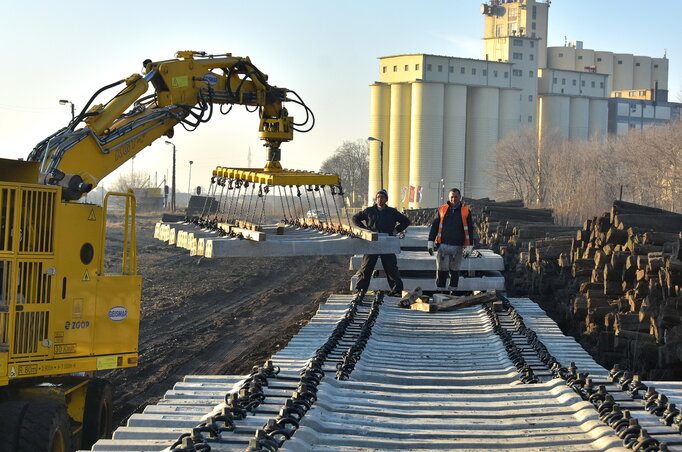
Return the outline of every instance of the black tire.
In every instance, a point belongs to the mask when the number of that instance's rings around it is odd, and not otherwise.
[[[18,439],[22,420],[24,416],[28,403],[23,401],[9,401],[0,404],[0,452],[13,452],[17,450],[18,446]]]
[[[23,417],[19,434],[17,452],[70,452],[72,448],[70,421],[64,404],[57,402],[29,402]]]
[[[111,385],[107,380],[94,378],[89,381],[85,404],[81,448],[86,449],[90,449],[97,440],[104,438],[110,438],[113,430],[113,393]]]

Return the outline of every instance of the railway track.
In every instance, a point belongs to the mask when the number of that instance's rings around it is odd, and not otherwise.
[[[368,295],[363,298],[334,294],[320,308],[316,316],[279,352],[248,376],[188,376],[158,403],[131,417],[126,426],[118,429],[111,440],[100,440],[92,450],[107,451],[275,451],[334,451],[407,449],[412,450],[488,450],[495,449],[556,450],[682,450],[681,417],[673,404],[682,399],[682,385],[671,383],[656,384],[663,394],[654,393],[651,383],[640,382],[618,369],[608,371],[597,365],[573,339],[565,336],[537,305],[526,299],[507,299],[487,306],[430,314],[399,309],[396,298]]]

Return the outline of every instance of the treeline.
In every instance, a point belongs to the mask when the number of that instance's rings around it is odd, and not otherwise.
[[[534,130],[529,129],[500,141],[497,147],[497,161],[498,199],[522,199],[526,205],[553,209],[556,221],[564,225],[580,225],[584,220],[608,210],[614,199],[618,199],[677,212],[682,212],[682,123],[674,122],[667,125],[635,130],[621,137],[610,136],[602,140],[578,141],[568,141],[555,132],[545,133],[540,143]]]

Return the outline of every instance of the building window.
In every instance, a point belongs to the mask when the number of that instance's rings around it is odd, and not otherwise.
[[[515,76],[520,76],[518,77],[522,76],[522,71],[517,69],[513,69],[512,71],[512,75]]]
[[[533,95],[528,95],[528,101],[531,102],[533,101]]]
[[[471,70],[471,74],[474,75],[476,75],[476,68],[472,68]]]
[[[393,67],[393,72],[397,72],[397,67],[395,64]]]
[[[634,97],[636,96],[636,92],[634,91],[630,91],[629,94],[630,97]]]
[[[622,97],[622,93],[620,92],[616,92],[615,95],[615,97]]]
[[[532,123],[532,116],[528,116],[528,123]]]
[[[522,60],[523,56],[523,54],[518,52],[514,52],[513,55],[513,59],[518,60]]]
[[[515,36],[517,32],[517,23],[509,23],[508,26],[508,35],[511,36]]]
[[[509,15],[508,13],[509,19],[510,21],[515,20],[517,20],[518,14],[518,8],[509,8]]]
[[[443,67],[442,65],[438,65],[438,72],[442,72],[443,68]]]
[[[415,70],[418,71],[419,71],[420,67],[420,66],[419,64],[415,64]]]
[[[382,69],[384,74],[385,73],[387,72],[387,67],[385,66],[384,65]]]
[[[600,82],[600,88],[604,88],[604,82]]]
[[[460,69],[460,73],[463,74],[465,73],[465,67],[461,67]]]
[[[498,71],[496,70],[493,71],[493,76],[496,77],[498,77]]]
[[[513,41],[513,45],[516,46],[523,46],[523,40],[519,39],[514,39]]]
[[[558,57],[561,58],[565,55],[562,53],[558,53]]]
[[[406,64],[404,67],[405,72],[406,71],[409,71],[409,65]]]
[[[640,90],[639,93],[640,96],[645,96],[646,94],[646,92],[642,90]]]
[[[557,79],[558,78],[554,77],[553,76],[552,83],[557,83]]]
[[[640,62],[636,62],[638,63],[635,63],[635,66],[639,67],[641,65]]]
[[[581,87],[585,87],[585,80],[582,80],[581,83]]]
[[[581,56],[580,54],[577,58],[578,60],[582,60],[583,58],[582,54]]]
[[[622,64],[622,60],[618,60],[617,64],[621,65]]]
[[[449,66],[449,73],[454,73],[454,66]]]
[[[530,54],[529,57],[530,61],[533,61],[534,59],[534,54]]]
[[[532,18],[534,21],[537,17],[537,8],[534,4],[534,6],[532,6]]]
[[[536,22],[532,22],[531,26],[532,30],[535,30],[536,28]]]
[[[659,66],[658,64],[654,64],[653,67],[657,69]]]
[[[562,78],[562,85],[566,85],[566,79],[564,78]]]
[[[572,85],[575,86],[577,85],[577,82],[574,78],[572,81]]]
[[[482,70],[482,75],[485,76],[487,76],[487,70],[485,69]]]
[[[500,37],[503,36],[504,32],[504,25],[500,24],[497,24],[496,27],[496,37]]]
[[[594,88],[595,88],[595,81],[591,81],[591,87]]]
[[[431,64],[427,64],[427,71],[431,71],[432,70],[432,66]]]
[[[599,56],[597,59],[597,62],[601,62],[602,60],[601,56],[600,58]]]
[[[504,74],[504,78],[508,78],[509,76],[508,71],[505,71]]]
[[[534,77],[534,71],[530,70],[532,71],[529,71],[529,77],[532,78]]]
[[[530,41],[530,47],[533,48],[534,48],[534,41]]]

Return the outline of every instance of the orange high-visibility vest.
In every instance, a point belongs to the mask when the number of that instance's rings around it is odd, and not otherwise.
[[[463,226],[464,234],[464,242],[463,246],[471,246],[469,231],[468,226],[468,221],[469,211],[468,207],[461,205],[461,214]],[[441,243],[442,238],[441,238],[444,220],[446,214],[449,208],[449,204],[444,204],[439,208],[440,218],[440,222],[438,232],[435,241],[437,243]]]

